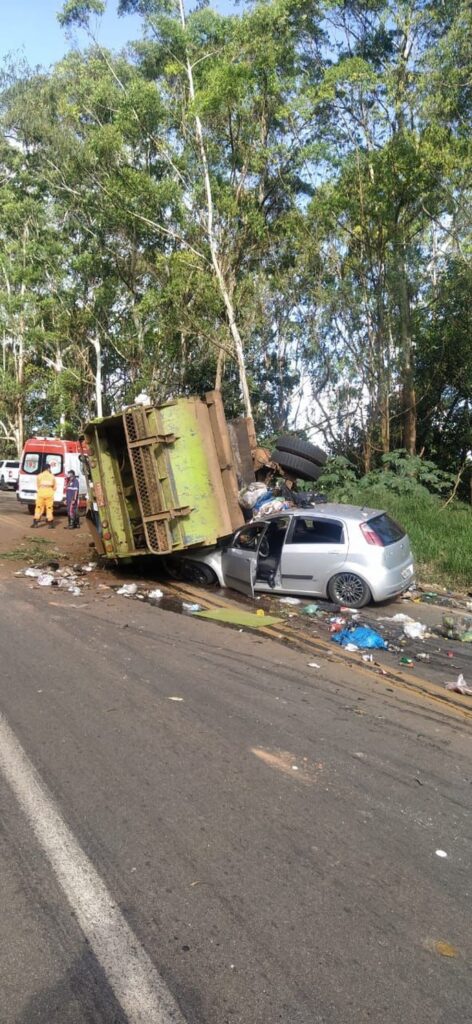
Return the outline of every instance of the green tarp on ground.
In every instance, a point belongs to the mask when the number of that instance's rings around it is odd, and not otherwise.
[[[280,623],[282,619],[268,615],[260,616],[254,613],[244,611],[236,608],[222,608],[214,610],[209,610],[197,613],[198,617],[202,617],[213,620],[238,626],[256,629]]]

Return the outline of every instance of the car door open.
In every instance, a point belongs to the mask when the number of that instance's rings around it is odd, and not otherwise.
[[[259,546],[267,527],[266,523],[260,522],[249,524],[238,531],[233,537],[229,546],[222,555],[222,567],[225,585],[234,589],[248,596],[254,596],[254,588],[256,577]]]

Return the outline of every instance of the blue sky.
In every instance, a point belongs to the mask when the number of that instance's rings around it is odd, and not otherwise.
[[[62,8],[61,0],[0,0],[0,59],[9,53],[21,54],[31,66],[41,65],[46,67],[60,59],[71,45],[64,31],[57,22],[57,12]],[[139,19],[132,17],[118,18],[116,12],[117,0],[108,0],[107,11],[103,19],[95,22],[96,32],[101,42],[111,48],[118,48],[130,39],[135,38],[139,35]],[[77,40],[84,45],[85,39],[83,33],[76,36]]]
[[[62,0],[0,0],[0,62],[6,54],[21,55],[32,68],[38,65],[46,67],[61,59],[72,44],[57,21],[57,12],[62,8]],[[107,0],[107,9],[104,18],[93,20],[94,33],[103,44],[111,49],[118,49],[127,42],[140,36],[140,19],[134,16],[118,18],[117,13],[118,0]],[[229,11],[233,6],[232,0],[216,0],[214,6],[223,11]],[[75,42],[86,46],[85,34],[80,32],[75,34]]]

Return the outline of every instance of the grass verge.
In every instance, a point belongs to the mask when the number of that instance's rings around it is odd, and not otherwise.
[[[352,502],[376,508],[383,508],[404,527],[410,538],[417,568],[417,581],[424,583],[437,583],[450,589],[462,591],[472,589],[472,511],[470,506],[457,502],[444,508],[440,500],[421,488],[416,488],[414,494],[397,494],[381,486],[353,488],[349,498]]]
[[[0,561],[9,560],[19,562],[27,562],[33,565],[57,558],[58,552],[57,548],[45,539],[35,537],[30,540],[7,552],[0,553]]]

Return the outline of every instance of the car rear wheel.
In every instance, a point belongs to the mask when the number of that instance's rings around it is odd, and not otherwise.
[[[275,449],[272,453],[271,457],[272,461],[276,463],[288,473],[300,479],[310,481],[317,481],[323,471],[322,467],[316,465],[312,462],[299,456],[295,455]]]
[[[297,456],[299,456],[319,466],[325,466],[327,459],[327,455],[322,449],[310,442],[288,436],[284,436],[277,439],[276,446],[277,451],[285,452]]]
[[[329,581],[328,588],[328,593],[331,601],[337,604],[344,605],[354,608],[360,608],[368,604],[372,597],[370,589],[367,585],[360,577],[353,573],[349,572],[344,572],[336,575]]]

